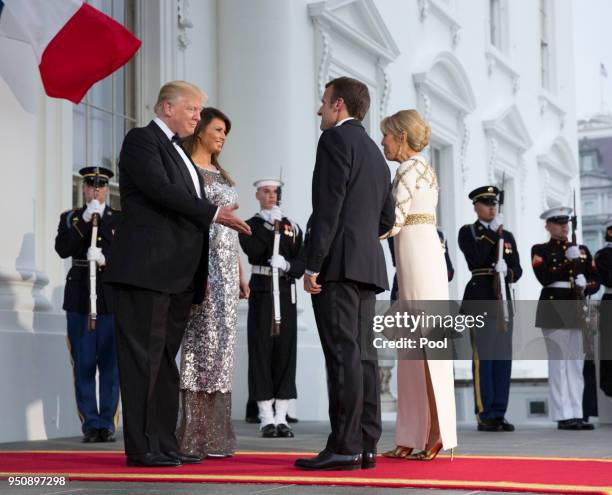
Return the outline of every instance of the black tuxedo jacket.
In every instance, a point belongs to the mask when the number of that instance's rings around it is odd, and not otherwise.
[[[393,198],[391,194],[390,172],[379,148],[367,134],[360,121],[352,119],[339,126],[325,130],[319,140],[312,184],[312,205],[313,211],[309,224],[306,260],[306,269],[319,273],[318,282],[343,281],[348,280],[373,285],[378,293],[389,289],[385,260],[379,236],[391,229],[395,219]]]
[[[202,302],[208,271],[208,250],[209,228],[218,207],[205,199],[202,178],[197,174],[203,199],[197,197],[193,182],[184,162],[172,143],[155,122],[151,122],[147,127],[132,129],[126,136],[121,149],[119,164],[119,179],[122,213],[111,256],[108,260],[105,281],[111,283],[122,284],[169,293],[180,293],[194,283],[194,303]]]

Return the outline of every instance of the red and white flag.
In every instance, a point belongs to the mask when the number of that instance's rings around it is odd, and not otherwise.
[[[600,63],[600,75],[603,77],[607,78],[608,76],[608,72],[606,68],[603,63]]]
[[[142,43],[121,24],[81,0],[0,0],[0,34],[29,43],[32,47],[37,59],[44,89],[48,96],[67,99],[78,104],[93,84],[109,75],[129,61],[139,48]]]

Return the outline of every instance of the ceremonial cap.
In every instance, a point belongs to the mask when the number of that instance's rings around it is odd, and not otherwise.
[[[275,187],[281,187],[285,184],[283,182],[277,179],[271,178],[266,178],[264,179],[260,179],[256,181],[253,183],[254,187],[259,188],[268,186]]]
[[[481,202],[486,204],[491,205],[497,204],[498,200],[499,189],[495,186],[490,185],[484,186],[474,189],[468,196],[472,201],[474,205],[477,202]]]
[[[557,207],[551,208],[543,212],[540,216],[541,219],[546,220],[546,222],[558,223],[561,224],[568,223],[573,210],[572,208],[564,206]]]
[[[89,167],[85,167],[79,170],[79,174],[83,177],[83,181],[91,185],[95,185],[97,178],[98,182],[98,185],[106,185],[109,181],[114,175],[112,171],[104,167],[92,166]]]

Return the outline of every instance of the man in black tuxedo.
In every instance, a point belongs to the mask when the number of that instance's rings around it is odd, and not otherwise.
[[[177,422],[179,391],[179,375],[175,361],[192,304],[203,300],[208,270],[208,248],[209,226],[215,221],[243,233],[250,234],[250,227],[234,214],[237,204],[219,208],[206,200],[202,181],[193,164],[181,147],[179,139],[191,135],[200,118],[200,112],[205,96],[195,85],[182,81],[174,81],[162,86],[155,108],[157,117],[145,127],[132,129],[124,138],[119,163],[122,216],[115,238],[112,255],[108,261],[105,281],[113,284],[115,295],[115,312],[119,370],[123,411],[123,431],[128,465],[145,466],[175,466],[185,463],[201,462],[200,458],[180,453],[174,432]]]
[[[357,80],[342,77],[327,83],[319,113],[323,132],[319,140],[312,185],[312,213],[306,251],[305,290],[311,294],[316,321],[326,361],[331,429],[326,448],[314,458],[296,460],[296,466],[305,469],[355,469],[375,467],[376,445],[381,433],[380,400],[377,362],[361,360],[361,342],[371,341],[371,333],[375,294],[388,289],[386,266],[379,236],[393,227],[394,206],[390,188],[390,172],[379,148],[367,134],[361,122],[368,110],[370,99],[367,87]]]

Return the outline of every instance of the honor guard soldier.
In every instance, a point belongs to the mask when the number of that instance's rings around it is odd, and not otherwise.
[[[287,411],[289,400],[297,397],[296,385],[297,323],[295,280],[304,274],[303,244],[302,233],[298,225],[283,216],[278,204],[282,182],[275,179],[265,179],[254,182],[261,211],[247,221],[252,231],[252,236],[239,235],[240,243],[251,265],[251,272],[248,320],[249,382],[249,398],[257,402],[261,424],[260,428],[264,437],[294,437],[293,432],[287,423]],[[273,273],[275,268],[278,274],[280,315],[274,315]],[[280,327],[277,335],[273,335],[272,328],[276,317],[280,317]],[[279,233],[278,253],[274,254],[275,234],[275,224]]]
[[[102,167],[85,167],[79,171],[83,179],[82,190],[86,204],[82,207],[67,211],[61,214],[54,248],[61,258],[72,257],[72,266],[66,278],[63,308],[66,312],[68,341],[73,367],[75,391],[78,414],[82,424],[83,442],[104,442],[113,441],[117,426],[119,402],[119,384],[111,298],[107,287],[102,284],[102,276],[120,218],[120,212],[107,205],[108,181],[113,175],[112,171]],[[90,286],[90,262],[95,262],[95,307],[91,309]],[[95,241],[96,247],[92,247],[92,220],[96,214],[100,218]],[[99,406],[96,400],[96,372],[99,372]],[[95,330],[90,325],[91,312],[95,318]]]
[[[550,242],[533,245],[531,252],[533,270],[538,280],[543,286],[539,300],[536,316],[536,326],[541,328],[545,339],[549,361],[549,391],[552,419],[558,422],[558,428],[565,430],[590,430],[594,428],[592,424],[583,421],[583,393],[584,389],[583,366],[584,361],[583,340],[583,331],[585,323],[584,304],[578,300],[597,291],[599,287],[593,268],[591,254],[586,246],[574,244],[568,240],[570,216],[574,209],[567,207],[556,207],[543,212],[540,217],[546,222],[545,228],[550,234]],[[564,301],[576,300],[576,304],[569,304]]]
[[[466,313],[487,313],[484,326],[472,329],[473,371],[475,410],[478,423],[478,431],[514,431],[514,426],[504,418],[508,404],[511,374],[512,336],[512,314],[510,285],[518,281],[522,274],[522,270],[515,240],[512,233],[502,228],[504,222],[502,214],[497,212],[499,189],[494,186],[483,186],[472,191],[469,195],[478,218],[474,223],[465,225],[459,230],[458,244],[465,257],[472,276],[466,286],[463,298],[462,310]],[[499,299],[501,304],[506,304],[508,320],[500,322],[502,308],[497,305],[486,305],[477,302],[470,304],[465,301],[494,301]],[[496,285],[500,285],[498,276],[502,279],[501,283],[505,290],[505,302]],[[503,257],[499,258],[499,242],[503,242]],[[493,312],[483,307],[493,307]]]
[[[609,302],[612,300],[612,219],[609,219],[604,226],[605,232],[605,246],[595,254],[594,259],[596,270],[601,282],[606,287],[600,303],[599,328],[600,370],[600,388],[608,397],[612,397],[612,303]]]

